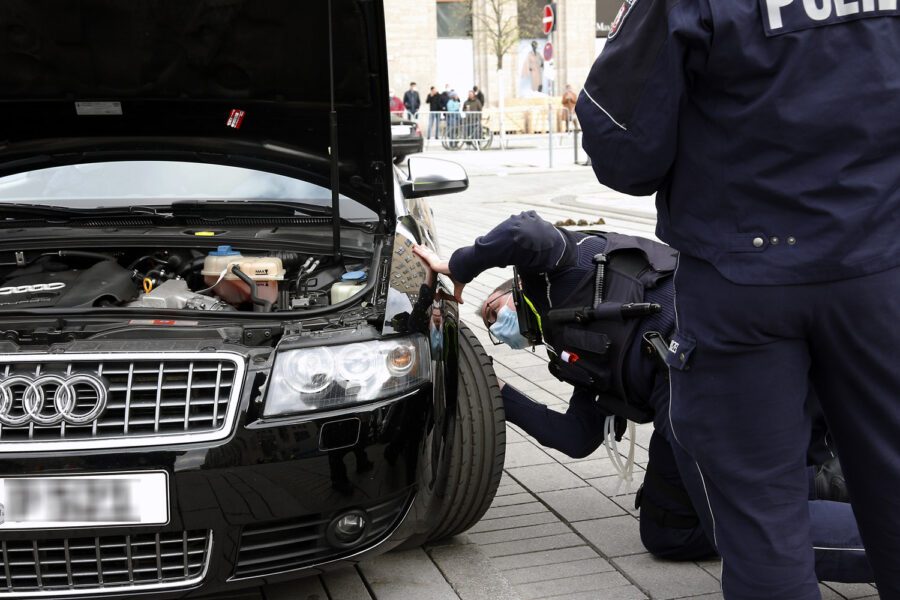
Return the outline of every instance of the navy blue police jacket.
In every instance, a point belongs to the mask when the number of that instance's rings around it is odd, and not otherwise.
[[[579,96],[576,111],[584,132],[583,143],[601,183],[634,196],[657,193],[658,237],[680,251],[712,263],[725,278],[740,284],[808,283],[844,279],[882,271],[900,264],[900,10],[895,0],[626,0]]]
[[[593,255],[607,250],[607,240],[602,237],[558,228],[541,218],[533,211],[527,211],[510,217],[479,238],[471,245],[457,249],[450,257],[449,266],[451,278],[462,283],[468,283],[485,270],[495,267],[515,266],[520,273],[526,293],[532,296],[536,305],[548,308],[564,307],[579,283],[586,277],[594,274]],[[674,329],[674,290],[669,276],[665,284],[645,290],[645,301],[659,303],[663,308],[661,312],[642,319],[635,343],[628,349],[621,374],[632,396],[643,403],[649,403],[655,382],[656,363],[641,351],[640,336],[647,331],[656,331],[667,337]],[[634,238],[634,244],[647,244],[649,254],[655,254],[650,241]],[[576,388],[576,394],[592,394]]]

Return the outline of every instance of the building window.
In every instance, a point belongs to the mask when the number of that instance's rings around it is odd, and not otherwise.
[[[471,38],[473,29],[472,22],[472,0],[437,0],[437,37],[442,38]]]

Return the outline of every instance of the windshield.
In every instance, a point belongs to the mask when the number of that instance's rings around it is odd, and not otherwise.
[[[331,207],[331,191],[327,188],[293,178],[256,170],[213,164],[160,161],[123,161],[73,165],[36,170],[0,178],[0,202],[57,206],[69,208],[126,208],[133,205],[153,205],[166,206],[177,201],[192,200],[225,202],[250,200],[288,202],[327,207]],[[340,195],[341,218],[354,221],[374,221],[378,219],[375,212],[344,195]]]

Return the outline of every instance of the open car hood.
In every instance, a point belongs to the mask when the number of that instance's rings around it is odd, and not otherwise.
[[[329,187],[330,155],[330,117],[329,26],[333,34],[335,107],[339,132],[340,190],[386,217],[393,214],[387,74],[382,1],[378,0],[331,0],[331,19],[327,0],[0,0],[0,20],[4,25],[0,51],[0,176],[58,165],[115,160],[177,160],[236,165],[293,176]]]

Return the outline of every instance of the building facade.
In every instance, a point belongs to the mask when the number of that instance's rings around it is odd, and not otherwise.
[[[548,93],[560,96],[567,83],[580,90],[596,55],[621,0],[557,0],[557,28],[552,34],[552,58],[544,60],[547,39],[538,31],[543,0],[429,0],[413,3],[396,0],[385,0],[389,77],[395,94],[400,97],[412,81],[416,81],[423,103],[431,85],[442,91],[448,85],[464,99],[467,90],[476,84],[484,92],[487,106],[496,107],[501,86],[505,98],[539,97]],[[514,30],[514,40],[504,39],[508,48],[503,55],[502,82],[498,76],[496,42],[500,23]]]

